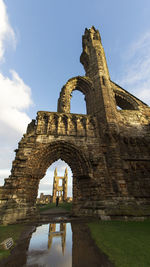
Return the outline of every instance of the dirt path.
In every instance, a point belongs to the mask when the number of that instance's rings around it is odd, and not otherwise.
[[[53,207],[55,208],[51,208],[47,210],[39,212],[41,213],[39,214],[47,214],[52,215],[53,214],[57,215],[58,213],[58,215],[63,214],[69,214],[70,212],[65,209],[58,207]]]

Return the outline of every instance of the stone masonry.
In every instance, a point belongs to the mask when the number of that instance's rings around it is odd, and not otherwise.
[[[28,125],[26,133],[19,143],[15,158],[12,164],[11,175],[5,181],[4,186],[0,187],[0,222],[5,224],[18,222],[21,220],[30,220],[36,213],[36,201],[39,182],[44,176],[48,167],[56,160],[61,159],[68,163],[72,170],[73,174],[73,214],[77,216],[85,215],[96,216],[102,219],[124,218],[139,219],[150,216],[150,109],[147,105],[115,83],[110,78],[104,51],[98,30],[93,27],[90,29],[86,29],[82,39],[83,51],[81,55],[80,60],[84,67],[85,73],[84,77],[78,76],[70,79],[62,88],[58,102],[58,112],[38,111],[36,120],[34,120]],[[70,114],[70,105],[71,93],[75,90],[80,90],[85,96],[87,111],[87,115],[75,114]]]

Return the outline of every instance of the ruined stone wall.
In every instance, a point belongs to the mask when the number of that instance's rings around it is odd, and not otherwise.
[[[39,198],[36,199],[36,204],[47,204],[52,202],[52,196],[50,195],[45,195],[42,193],[41,193]]]
[[[75,204],[81,196],[81,192],[78,189],[78,177],[85,177],[89,176],[91,180],[94,177],[91,162],[90,160],[94,160],[91,153],[94,144],[95,151],[99,152],[99,147],[97,137],[95,137],[97,133],[95,118],[90,116],[74,114],[68,114],[67,116],[64,114],[45,112],[38,112],[37,120],[28,127],[27,132],[19,143],[18,149],[16,151],[16,156],[12,166],[11,174],[10,178],[5,179],[4,187],[1,188],[0,196],[1,202],[1,213],[7,209],[10,213],[10,218],[7,211],[7,217],[9,222],[11,216],[11,221],[16,220],[19,213],[22,217],[30,216],[35,209],[34,206],[38,191],[38,187],[40,180],[45,174],[47,169],[52,163],[60,158],[68,163],[72,169],[74,178],[73,195]],[[64,123],[63,118],[65,118],[66,125],[60,123]],[[4,220],[8,220],[5,217],[4,215]],[[18,210],[20,206],[20,212]],[[13,217],[12,214],[12,209],[13,211]]]
[[[70,79],[62,88],[58,102],[58,112],[54,112],[38,111],[36,120],[34,120],[28,125],[27,132],[19,143],[15,159],[12,165],[11,176],[5,180],[5,186],[0,188],[0,205],[1,209],[0,213],[1,217],[0,222],[6,223],[15,222],[24,219],[29,219],[35,212],[35,205],[38,189],[39,182],[44,176],[48,167],[56,160],[61,159],[68,163],[73,173],[73,213],[78,216],[83,215],[97,216],[103,219],[115,218],[119,216],[122,218],[141,218],[145,216],[150,216],[150,108],[144,103],[115,83],[110,80],[106,59],[99,32],[93,26],[90,30],[86,29],[82,39],[83,51],[80,60],[84,67],[87,75],[83,77],[79,76]],[[71,94],[73,90],[80,90],[85,96],[87,111],[87,115],[75,114],[70,114],[70,106]]]

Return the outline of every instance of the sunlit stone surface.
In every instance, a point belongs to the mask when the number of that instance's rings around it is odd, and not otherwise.
[[[71,168],[73,175],[73,214],[77,216],[96,216],[103,220],[107,220],[115,218],[128,219],[143,219],[150,216],[150,108],[144,103],[112,81],[110,78],[104,51],[99,32],[93,27],[90,29],[86,29],[82,39],[83,51],[80,58],[86,72],[84,77],[79,76],[72,78],[62,87],[58,101],[58,108],[57,112],[38,111],[36,120],[33,120],[28,126],[27,131],[19,143],[15,159],[13,163],[10,177],[6,179],[3,187],[0,187],[0,223],[13,223],[25,220],[28,221],[35,218],[36,209],[35,206],[38,190],[39,181],[43,178],[49,166],[56,160],[61,159],[65,161]],[[75,114],[70,114],[70,105],[71,93],[75,90],[80,90],[85,96],[87,111],[87,115]]]

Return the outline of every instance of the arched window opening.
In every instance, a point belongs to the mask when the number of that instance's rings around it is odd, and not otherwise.
[[[87,114],[86,104],[85,99],[85,97],[83,93],[77,90],[74,90],[71,95],[70,107],[70,111],[71,113],[80,114]]]
[[[47,170],[46,175],[42,178],[40,182],[38,191],[37,204],[41,204],[56,203],[56,198],[58,195],[59,199],[59,202],[71,202],[72,200],[72,189],[73,185],[72,180],[72,173],[71,169],[68,164],[60,159],[59,159],[50,166]]]
[[[135,108],[133,104],[128,101],[124,98],[118,95],[115,95],[115,98],[118,111],[119,110],[135,110]]]

